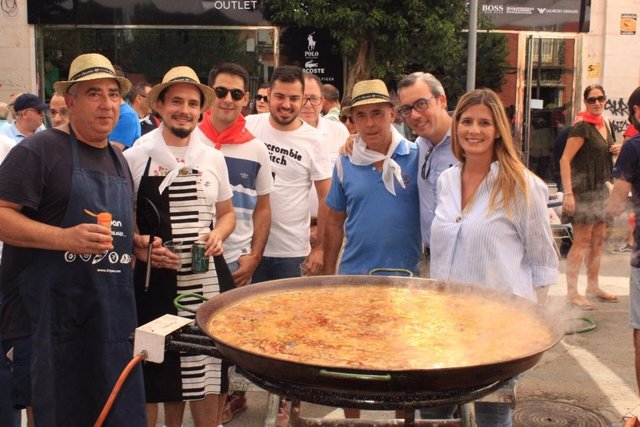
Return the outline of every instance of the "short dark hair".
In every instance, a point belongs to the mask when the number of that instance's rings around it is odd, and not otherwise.
[[[598,89],[602,91],[603,95],[606,96],[605,90],[604,89],[602,85],[598,84],[592,84],[588,86],[587,87],[583,93],[583,99],[585,100],[589,97],[589,93],[594,89]]]
[[[634,106],[639,106],[640,108],[640,86],[639,86],[632,92],[628,99],[629,121],[629,122],[634,124],[635,127],[635,123],[634,118],[635,117],[634,112]]]
[[[151,88],[151,84],[147,82],[139,82],[132,86],[130,90],[124,95],[124,99],[131,105],[134,101],[136,96],[146,96],[145,90],[147,87]]]
[[[322,83],[320,78],[315,74],[304,72],[303,71],[303,75],[304,79],[308,79],[314,81],[320,89],[322,92]]]
[[[340,98],[340,92],[334,85],[326,83],[328,84],[323,84],[321,88],[323,97],[330,102],[335,103],[339,102]]]
[[[288,65],[284,65],[275,69],[272,75],[270,82],[270,87],[272,88],[275,82],[294,83],[298,81],[301,83],[303,91],[305,83],[302,68],[295,66]]]
[[[244,87],[245,91],[249,87],[249,83],[250,79],[249,75],[246,69],[240,65],[235,63],[222,63],[221,65],[215,66],[210,70],[208,80],[208,86],[213,87],[215,80],[219,74],[228,74],[232,75],[237,76],[243,79]]]

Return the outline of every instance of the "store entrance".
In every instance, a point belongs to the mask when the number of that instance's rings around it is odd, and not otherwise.
[[[531,170],[546,182],[560,182],[558,159],[562,152],[561,148],[555,147],[555,142],[558,135],[565,127],[571,124],[574,98],[575,38],[547,37],[539,37],[531,35],[526,35],[525,52],[524,95],[523,132],[523,150],[526,162]]]

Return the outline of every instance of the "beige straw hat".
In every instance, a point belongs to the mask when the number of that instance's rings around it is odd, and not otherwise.
[[[170,85],[178,83],[189,83],[194,85],[200,90],[204,97],[204,101],[201,107],[201,111],[206,111],[210,106],[213,101],[214,95],[213,89],[206,85],[200,83],[198,76],[193,69],[187,66],[178,66],[169,70],[164,76],[161,84],[153,86],[147,96],[149,102],[152,107],[155,108],[156,102],[161,92]]]
[[[55,91],[62,95],[66,94],[69,88],[74,84],[79,82],[86,81],[109,78],[115,79],[120,87],[120,91],[122,95],[126,94],[132,86],[131,82],[127,79],[123,77],[118,77],[115,72],[112,63],[103,55],[95,53],[81,54],[73,60],[70,66],[68,81],[59,81],[53,84]]]
[[[353,86],[352,93],[351,104],[342,110],[347,110],[346,113],[350,115],[350,109],[357,106],[362,105],[380,103],[388,103],[392,105],[387,87],[383,81],[378,79],[374,79],[372,80],[365,80],[358,82]]]

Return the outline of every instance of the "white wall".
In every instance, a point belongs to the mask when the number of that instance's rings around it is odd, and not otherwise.
[[[600,83],[605,89],[608,99],[606,107],[606,114],[618,130],[626,128],[628,116],[627,101],[628,97],[635,88],[640,85],[640,22],[638,23],[635,35],[621,35],[621,14],[636,14],[640,20],[640,0],[600,0],[591,2],[591,30],[589,34],[584,35],[584,40],[582,56],[582,68],[579,73],[582,82],[579,87],[581,99],[583,89],[593,83]],[[588,65],[601,64],[601,72],[599,76],[589,76]]]
[[[22,92],[37,93],[36,79],[35,48],[35,40],[33,26],[27,25],[27,0],[16,0],[17,11],[11,16],[0,9],[0,26],[1,30],[0,41],[0,101],[7,102],[12,94]]]

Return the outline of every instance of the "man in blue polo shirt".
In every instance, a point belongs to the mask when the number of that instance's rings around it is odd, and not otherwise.
[[[334,169],[331,187],[326,203],[330,209],[325,232],[324,258],[325,274],[335,274],[338,257],[345,232],[346,240],[343,255],[337,268],[338,274],[366,274],[374,268],[399,268],[408,270],[416,274],[421,255],[420,219],[417,182],[418,156],[417,146],[404,138],[391,126],[396,115],[385,84],[379,80],[366,80],[354,84],[352,100],[348,111],[359,133],[349,157],[339,156]]]

